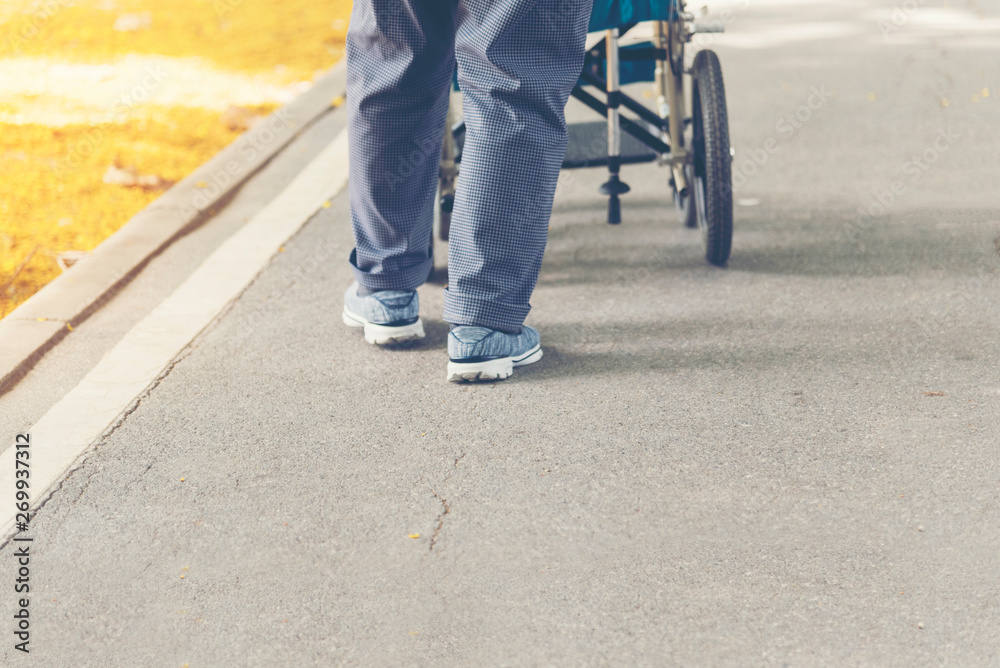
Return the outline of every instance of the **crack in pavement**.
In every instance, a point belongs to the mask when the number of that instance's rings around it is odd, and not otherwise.
[[[138,410],[143,401],[149,397],[174,369],[178,365],[191,354],[191,345],[189,344],[167,365],[148,387],[144,389],[114,421],[96,438],[79,453],[71,466],[60,475],[59,479],[38,497],[37,504],[30,511],[29,522],[33,522],[38,515],[74,476],[85,468],[93,456],[125,422],[131,414]],[[80,492],[69,504],[73,507],[79,502],[90,483],[90,479],[100,471],[89,472]],[[8,535],[0,537],[0,552],[10,544],[17,533],[12,531]],[[152,467],[151,463],[137,478],[141,478]]]
[[[440,533],[443,526],[445,517],[450,513],[450,506],[446,499],[442,498],[438,493],[432,490],[434,497],[437,498],[442,505],[443,511],[437,518],[438,522],[434,532],[430,540],[429,552],[433,551]]]
[[[77,495],[70,503],[71,506],[76,506],[89,487],[93,478],[100,473],[96,470],[90,473],[86,478],[83,483]]]
[[[451,507],[447,500],[431,488],[431,493],[442,504],[442,511],[437,518],[437,525],[431,538],[428,551],[433,552],[444,523],[445,517],[450,513]],[[451,469],[445,477],[441,484],[447,483],[450,480],[458,466],[459,462],[466,456],[466,452],[462,451],[454,460]]]
[[[457,469],[459,462],[465,457],[466,453],[464,451],[454,460],[452,470],[448,473],[444,479],[443,483],[449,482],[454,473],[454,469]]]

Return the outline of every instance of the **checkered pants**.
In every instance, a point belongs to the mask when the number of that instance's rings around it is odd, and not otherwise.
[[[355,0],[347,41],[347,97],[349,114],[351,214],[356,246],[350,258],[358,283],[370,290],[412,290],[424,282],[431,267],[429,248],[441,149],[451,81],[456,66],[463,96],[466,136],[450,231],[448,287],[444,296],[444,321],[517,331],[530,309],[529,300],[538,276],[545,247],[553,196],[567,141],[564,107],[581,70],[585,36],[592,0]]]

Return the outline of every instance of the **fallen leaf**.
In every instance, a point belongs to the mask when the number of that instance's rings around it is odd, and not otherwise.
[[[125,187],[135,187],[152,191],[166,190],[174,183],[155,174],[140,175],[134,166],[120,167],[116,165],[110,165],[103,176],[102,181],[107,184]]]
[[[117,32],[136,32],[140,30],[150,28],[152,24],[152,14],[148,12],[120,14],[116,19],[113,25],[113,30]]]
[[[222,113],[221,121],[228,130],[235,132],[242,132],[248,130],[259,122],[264,116],[246,107],[231,105]]]
[[[56,261],[61,270],[64,271],[77,262],[90,254],[90,251],[76,250],[67,251],[56,253]]]

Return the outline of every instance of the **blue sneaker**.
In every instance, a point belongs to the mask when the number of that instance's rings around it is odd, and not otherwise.
[[[448,335],[448,380],[457,382],[468,381],[502,380],[513,374],[513,368],[533,363],[542,358],[539,333],[536,329],[526,326],[516,335],[484,327],[470,326],[457,326]]]
[[[356,281],[348,289],[344,296],[343,322],[350,327],[364,328],[364,337],[367,342],[380,345],[391,344],[422,338],[426,335],[419,314],[419,299],[416,291],[379,291],[363,297],[358,294],[359,285]]]

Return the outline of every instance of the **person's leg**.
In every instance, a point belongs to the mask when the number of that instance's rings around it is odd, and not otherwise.
[[[412,291],[426,280],[433,262],[429,255],[434,200],[451,78],[454,70],[454,43],[456,0],[355,0],[346,43],[348,124],[350,141],[350,205],[356,247],[350,257],[355,277],[363,291]]]
[[[529,299],[537,280],[546,243],[553,196],[567,141],[564,107],[582,68],[586,29],[592,3],[587,0],[461,0],[455,50],[464,105],[466,136],[450,232],[448,286],[444,296],[444,320],[455,325],[473,325],[517,333],[530,308]]]

